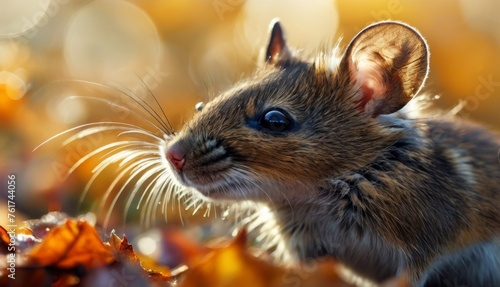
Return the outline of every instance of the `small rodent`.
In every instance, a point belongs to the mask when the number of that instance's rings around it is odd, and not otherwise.
[[[265,64],[249,79],[243,81],[206,104],[176,135],[167,138],[161,150],[165,161],[180,184],[194,190],[206,200],[217,203],[241,203],[268,208],[271,215],[260,219],[257,207],[253,219],[262,226],[261,231],[289,258],[300,261],[327,256],[334,258],[364,278],[377,282],[405,273],[413,286],[500,286],[500,167],[497,154],[500,146],[500,136],[480,126],[453,116],[410,118],[401,110],[420,90],[428,74],[429,54],[427,44],[419,32],[405,24],[391,21],[380,22],[367,27],[354,37],[342,55],[331,57],[320,55],[312,61],[302,59],[286,43],[283,31],[279,21],[274,21],[265,55]]]

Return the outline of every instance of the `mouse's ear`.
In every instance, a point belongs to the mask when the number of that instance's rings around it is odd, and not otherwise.
[[[418,31],[404,24],[390,21],[376,23],[364,29],[351,41],[339,66],[340,72],[348,74],[352,83],[359,85],[361,98],[357,99],[359,109],[375,117],[380,114],[386,114],[395,112],[403,107],[421,88],[427,76],[428,70],[429,54],[427,44]]]
[[[284,66],[292,59],[292,55],[287,45],[285,36],[284,31],[278,19],[273,19],[270,25],[270,39],[266,49],[265,58],[266,64],[277,66]]]

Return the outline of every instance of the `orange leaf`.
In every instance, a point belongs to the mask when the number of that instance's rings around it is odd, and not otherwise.
[[[6,230],[1,226],[0,227],[0,254],[4,254],[8,253],[8,249],[10,242],[10,237]]]
[[[129,261],[136,263],[139,263],[139,259],[137,255],[135,253],[132,245],[128,243],[128,239],[124,234],[123,239],[123,240],[118,237],[115,233],[112,233],[111,237],[108,244],[109,244],[110,248],[118,255],[125,258]]]
[[[166,283],[165,284],[172,282],[172,277],[170,273],[170,269],[163,266],[159,266],[154,263],[150,262],[146,265],[152,266],[152,268],[145,268],[145,261],[153,261],[143,257],[139,258],[139,255],[135,253],[132,245],[128,243],[128,238],[124,235],[123,240],[118,237],[115,233],[112,233],[111,237],[108,243],[112,251],[118,256],[120,261],[128,261],[133,263],[147,274],[150,282]]]
[[[29,255],[30,263],[45,266],[52,266],[64,269],[70,269],[78,266],[82,266],[88,269],[106,265],[114,261],[112,253],[101,241],[95,229],[88,223],[84,221],[67,220],[64,224],[56,227],[49,232],[41,243],[34,246]]]

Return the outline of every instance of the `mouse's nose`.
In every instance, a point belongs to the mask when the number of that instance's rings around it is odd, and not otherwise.
[[[170,145],[170,146],[166,152],[166,158],[177,171],[181,171],[185,163],[185,159],[186,153],[184,149],[179,142]]]

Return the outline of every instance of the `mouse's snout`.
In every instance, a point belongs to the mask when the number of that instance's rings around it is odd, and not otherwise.
[[[165,155],[167,159],[170,163],[176,170],[180,172],[182,169],[185,163],[186,152],[184,148],[181,144],[180,142],[176,142],[171,145],[168,148]]]

